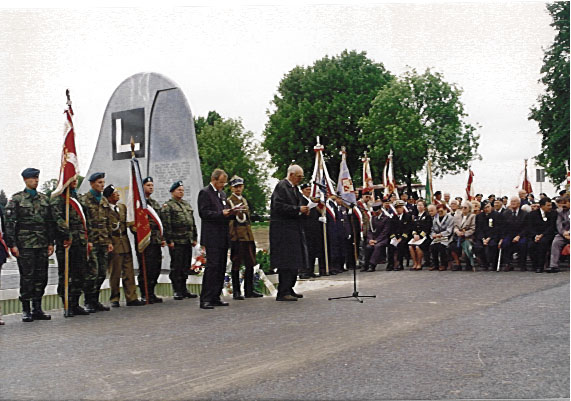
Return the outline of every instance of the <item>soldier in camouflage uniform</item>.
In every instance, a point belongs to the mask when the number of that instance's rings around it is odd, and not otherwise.
[[[171,259],[170,273],[169,276],[172,284],[175,300],[181,300],[186,297],[189,298],[195,298],[198,296],[187,291],[186,283],[187,273],[190,267],[192,258],[192,249],[197,243],[197,231],[193,215],[193,210],[189,203],[182,199],[184,195],[184,187],[182,181],[176,181],[171,187],[172,198],[163,205],[161,213],[164,231],[164,235],[169,251]]]
[[[80,215],[76,209],[72,205],[73,200],[77,200],[78,196],[76,190],[77,184],[77,180],[73,180],[70,184],[69,227],[66,223],[66,198],[65,194],[51,199],[51,207],[52,217],[55,222],[56,254],[58,262],[58,284],[57,291],[65,306],[65,249],[69,248],[69,285],[68,289],[69,303],[69,309],[65,315],[67,317],[72,317],[76,315],[88,315],[90,314],[79,305],[79,300],[83,287],[86,273],[88,252],[87,237],[87,233],[84,219],[84,215]],[[77,201],[77,207],[82,208]]]
[[[113,307],[119,307],[120,293],[119,281],[122,278],[124,292],[127,306],[141,306],[146,304],[138,300],[134,275],[134,271],[132,253],[130,243],[127,232],[127,207],[123,204],[118,203],[120,195],[113,185],[108,185],[103,192],[103,196],[108,200],[110,208],[109,219],[112,230],[111,235],[113,250],[109,255],[109,285],[111,289],[110,301]]]
[[[242,211],[237,212],[235,219],[231,220],[229,224],[229,228],[231,247],[233,298],[237,300],[243,300],[244,298],[241,294],[239,275],[242,262],[245,266],[244,290],[246,298],[251,298],[262,297],[263,295],[253,290],[254,268],[256,261],[256,248],[253,233],[251,227],[250,211],[247,200],[241,195],[244,188],[244,181],[241,177],[233,176],[229,183],[231,187],[232,195],[227,199],[231,208],[237,207],[240,203]]]
[[[87,216],[89,245],[91,249],[89,257],[87,272],[84,284],[85,304],[85,308],[88,312],[93,313],[100,311],[108,311],[110,308],[103,305],[99,302],[99,295],[101,286],[105,279],[108,263],[108,253],[113,252],[113,246],[111,242],[111,229],[109,217],[110,209],[107,199],[102,194],[105,184],[105,173],[98,172],[91,175],[89,178],[91,189],[79,199]]]
[[[150,244],[146,248],[144,252],[145,260],[147,283],[147,287],[149,298],[149,303],[162,303],[163,299],[155,295],[155,287],[158,281],[160,275],[162,262],[162,252],[161,248],[167,244],[161,236],[160,229],[155,220],[149,217],[149,222],[151,230]],[[154,191],[154,183],[152,177],[146,177],[143,181],[143,187],[147,204],[154,209],[157,213],[161,212],[160,204],[154,199],[150,197]],[[139,268],[138,281],[142,300],[146,302],[145,293],[145,279],[143,269],[143,264],[141,254],[137,251],[137,256]]]
[[[26,186],[24,190],[13,195],[6,208],[6,242],[12,255],[17,258],[20,276],[20,299],[22,303],[23,314],[22,321],[29,322],[36,320],[50,320],[51,316],[44,313],[41,306],[42,299],[48,280],[48,257],[53,254],[54,248],[53,244],[54,236],[49,200],[45,194],[37,192],[40,171],[32,168],[27,168],[22,173]],[[30,299],[32,303],[32,310],[30,313]]]

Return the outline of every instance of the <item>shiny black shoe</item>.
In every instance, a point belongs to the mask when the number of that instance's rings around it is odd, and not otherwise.
[[[255,291],[252,291],[252,293],[247,294],[246,293],[245,298],[258,298],[263,297],[263,294],[259,293]]]
[[[214,300],[216,301],[212,301],[209,303],[213,306],[229,306],[229,303],[219,300]]]
[[[299,299],[302,298],[303,298],[303,294],[299,294],[294,292],[293,290],[291,295]]]
[[[76,305],[71,308],[71,309],[76,316],[79,315],[89,315],[89,312],[85,310],[85,309],[78,305]]]
[[[95,305],[88,303],[87,302],[84,306],[84,310],[88,312],[89,314],[98,312],[95,306]]]
[[[183,295],[184,298],[197,298],[198,296],[199,295],[186,291],[188,292],[184,292]]]
[[[209,302],[200,302],[200,309],[214,309],[214,305],[213,305]]]
[[[120,305],[119,301],[114,301],[112,302],[111,303],[111,307],[116,308],[120,307]]]
[[[243,296],[239,293],[233,293],[233,299],[236,300],[245,300],[245,297]]]
[[[174,293],[173,298],[175,300],[183,300],[184,298],[184,296],[182,294],[178,293]]]
[[[104,305],[99,302],[97,302],[97,304],[95,306],[96,310],[99,311],[110,311],[110,308]]]
[[[308,279],[312,278],[312,276],[308,274],[300,274],[299,277],[299,279]]]
[[[142,306],[146,305],[146,303],[138,299],[136,299],[132,301],[129,301],[125,304],[128,306]]]
[[[153,294],[153,295],[150,296],[150,303],[163,303],[163,299]]]
[[[22,321],[25,322],[33,322],[33,318],[30,311],[29,310],[27,311],[23,311],[22,316]]]
[[[287,295],[282,297],[278,297],[277,296],[276,301],[296,301],[299,299],[291,295]]]

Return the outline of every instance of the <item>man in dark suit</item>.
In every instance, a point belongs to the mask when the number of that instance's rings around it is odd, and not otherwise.
[[[492,205],[488,202],[484,201],[484,205],[483,212],[477,215],[476,220],[476,227],[474,245],[473,244],[474,253],[479,257],[482,270],[486,271],[491,268],[492,272],[498,253],[498,243],[501,237],[502,232],[501,225],[501,215],[492,209]]]
[[[388,262],[386,270],[403,270],[403,260],[407,250],[411,232],[412,230],[412,222],[411,213],[404,213],[405,201],[399,200],[395,202],[396,212],[391,219],[389,241],[396,239],[396,246],[389,242],[388,249]]]
[[[526,218],[527,212],[520,209],[520,198],[516,197],[512,197],[510,201],[509,208],[505,209],[502,214],[503,222],[503,231],[501,243],[502,255],[502,262],[504,265],[504,271],[511,271],[510,265],[514,252],[518,252],[518,263],[521,271],[526,271],[526,262],[528,245],[526,231]]]
[[[211,175],[211,183],[200,191],[198,197],[198,203],[199,215],[202,221],[201,238],[201,245],[205,246],[207,263],[205,268],[200,299],[200,309],[212,309],[216,306],[228,306],[228,303],[222,301],[220,297],[223,287],[227,261],[227,255],[230,243],[229,234],[229,223],[234,214],[230,209],[226,200],[226,195],[222,190],[226,184],[228,176],[224,170],[215,169]]]
[[[303,296],[295,293],[294,288],[297,278],[298,270],[304,269],[307,264],[307,252],[303,224],[303,215],[309,215],[309,206],[302,206],[302,196],[297,187],[303,178],[303,169],[297,165],[291,165],[287,171],[287,178],[279,182],[276,186],[271,197],[270,222],[270,262],[272,267],[278,269],[279,279],[278,291],[276,301],[296,301]]]
[[[528,226],[527,228],[530,239],[530,246],[529,250],[533,264],[536,273],[543,273],[547,255],[551,248],[551,244],[555,234],[556,228],[556,221],[557,215],[552,209],[551,199],[547,197],[539,200],[539,209],[534,211],[530,212],[528,220]]]

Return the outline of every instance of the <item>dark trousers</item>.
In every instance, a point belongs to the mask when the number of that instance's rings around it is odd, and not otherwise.
[[[480,259],[482,267],[487,268],[496,263],[498,254],[497,240],[491,239],[488,244],[489,245],[484,245],[482,240],[475,240],[473,247],[474,252]]]
[[[293,295],[293,288],[295,285],[297,280],[297,276],[298,270],[296,269],[278,269],[278,277],[279,281],[278,286],[277,298],[283,297],[287,295]]]
[[[543,236],[539,242],[535,242],[533,238],[531,239],[529,251],[533,262],[533,267],[536,269],[543,269],[545,265],[547,259],[547,255],[551,250],[551,246],[552,238],[547,237]]]
[[[353,239],[345,239],[345,256],[346,254],[345,262],[347,269],[353,269],[356,267],[355,252],[355,245]],[[358,237],[356,240],[356,243],[357,261],[359,257],[360,245],[360,241]]]
[[[162,258],[161,244],[149,244],[144,252],[148,294],[150,296],[154,295],[154,290],[161,272]],[[145,296],[145,277],[143,268],[142,255],[137,251],[137,258],[139,267],[138,284],[140,290],[141,296]]]
[[[87,246],[72,246],[69,249],[68,288],[68,292],[69,298],[77,297],[78,299],[81,294],[83,288],[87,266]],[[57,292],[60,297],[64,298],[65,294],[65,249],[62,243],[56,246],[56,255],[58,263],[58,283]]]
[[[437,268],[441,266],[447,267],[448,261],[447,246],[441,243],[434,243],[430,245],[430,249],[431,253],[433,266]]]
[[[99,302],[99,294],[101,286],[105,280],[108,266],[108,258],[107,245],[99,244],[94,244],[89,257],[85,278],[84,285],[85,302],[89,303],[92,298],[94,302]]]
[[[178,295],[182,295],[187,291],[186,286],[187,272],[190,267],[192,259],[192,249],[191,244],[175,244],[173,248],[169,248],[171,260],[169,277],[174,293]]]
[[[253,293],[254,267],[256,263],[256,258],[255,254],[256,248],[254,241],[231,241],[231,254],[230,258],[232,262],[232,271],[236,271],[239,272],[241,266],[243,263],[245,267],[244,290],[246,295],[249,296]]]
[[[48,280],[48,263],[47,247],[41,248],[20,248],[20,255],[17,260],[20,276],[20,297],[22,301],[28,301],[32,299],[42,299]]]
[[[200,298],[200,302],[213,302],[219,300],[223,287],[226,270],[227,256],[227,248],[206,247],[206,266],[204,272],[202,287]]]
[[[395,250],[399,266],[402,266],[404,257],[406,254],[408,246],[407,241],[403,237],[396,247],[388,244],[388,266],[394,266]]]
[[[512,262],[513,255],[516,251],[518,254],[518,264],[520,267],[524,267],[526,262],[528,245],[527,238],[521,237],[517,243],[513,243],[512,241],[514,237],[512,236],[508,236],[503,238],[501,246],[502,252],[502,262],[508,265]]]

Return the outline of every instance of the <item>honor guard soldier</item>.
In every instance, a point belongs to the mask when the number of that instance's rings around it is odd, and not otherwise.
[[[197,231],[191,205],[183,199],[184,195],[184,187],[182,181],[177,181],[171,185],[170,190],[172,198],[165,203],[162,208],[161,215],[164,228],[164,234],[171,258],[170,272],[169,276],[172,286],[175,300],[181,300],[185,298],[195,298],[198,296],[189,292],[186,286],[186,281],[191,264],[192,258],[192,249],[197,243]]]
[[[314,273],[314,266],[315,260],[317,257],[320,274],[325,274],[326,269],[325,264],[324,241],[324,237],[323,233],[326,217],[321,215],[317,207],[312,207],[308,215],[303,217],[303,225],[308,255],[308,263],[300,273],[299,278],[306,279],[317,277]],[[308,183],[300,185],[302,195],[301,206],[308,206],[312,202],[310,197],[311,191],[311,187]]]
[[[48,257],[52,255],[54,250],[53,242],[54,237],[49,200],[45,194],[37,192],[40,171],[33,168],[27,168],[21,174],[26,185],[24,190],[13,195],[6,207],[6,242],[12,255],[17,258],[20,276],[20,298],[23,312],[22,321],[29,322],[36,320],[50,320],[51,316],[44,313],[41,304],[48,278]],[[32,311],[30,311],[30,301],[32,301]]]
[[[113,250],[110,254],[108,267],[109,273],[109,283],[111,291],[110,300],[112,307],[119,307],[120,294],[119,281],[122,278],[124,292],[127,306],[141,306],[146,304],[138,300],[136,290],[132,253],[130,243],[127,232],[127,222],[126,224],[127,210],[126,205],[118,203],[120,199],[120,194],[113,185],[108,185],[103,192],[103,196],[108,200],[110,208],[109,219],[111,230],[111,238]]]
[[[113,246],[111,240],[111,229],[109,216],[110,212],[109,203],[102,193],[105,187],[105,173],[101,172],[97,172],[92,174],[89,178],[91,189],[80,198],[80,202],[86,214],[88,225],[88,245],[91,249],[88,262],[88,265],[84,288],[85,300],[85,308],[88,312],[93,313],[100,311],[110,311],[109,307],[102,305],[99,300],[100,288],[105,279],[108,265],[108,253],[113,252]]]
[[[151,231],[150,243],[144,250],[146,272],[147,288],[149,299],[149,303],[162,303],[163,299],[155,295],[155,288],[161,272],[162,258],[162,254],[161,247],[165,246],[166,242],[162,239],[160,228],[153,218],[148,218]],[[148,206],[152,207],[159,214],[161,210],[160,204],[150,196],[154,193],[154,183],[152,177],[146,177],[143,181],[143,186],[144,194]],[[138,280],[140,292],[142,296],[142,300],[146,302],[145,293],[145,275],[143,271],[142,255],[137,251],[137,256],[139,268]]]
[[[251,227],[250,212],[247,200],[242,195],[244,187],[244,181],[241,177],[234,175],[229,183],[233,194],[228,197],[228,202],[230,207],[239,209],[234,220],[230,221],[229,227],[231,247],[233,298],[237,300],[243,300],[244,298],[241,294],[239,275],[241,263],[245,264],[245,270],[244,289],[246,298],[253,298],[262,297],[263,295],[254,291],[253,287],[254,277],[254,270],[253,268],[256,263],[256,247]]]
[[[86,223],[83,211],[81,206],[77,200],[78,196],[76,191],[77,185],[77,179],[70,183],[69,226],[66,223],[66,197],[64,192],[64,194],[51,199],[51,212],[55,225],[56,255],[58,263],[58,284],[57,291],[65,306],[65,249],[69,247],[69,264],[68,269],[69,273],[68,302],[69,307],[65,317],[72,317],[76,315],[89,315],[89,313],[79,305],[79,299],[83,289],[87,266],[88,251]]]
[[[389,270],[403,270],[403,260],[407,249],[407,245],[410,239],[412,228],[412,218],[410,214],[404,212],[405,202],[401,200],[397,200],[395,203],[396,212],[391,219],[390,239],[392,243],[389,243],[388,248],[388,263],[386,269]]]

